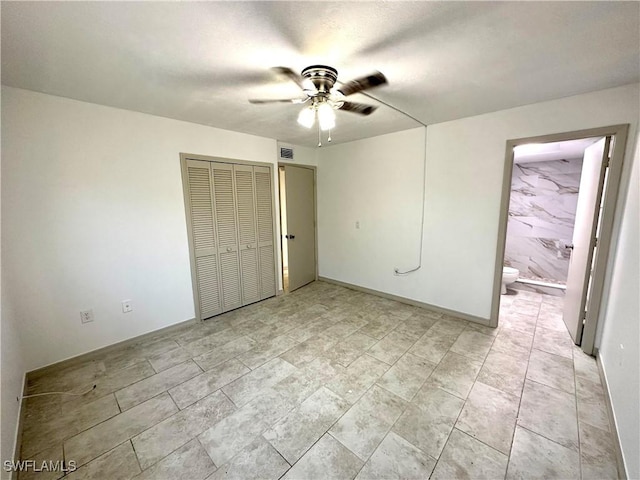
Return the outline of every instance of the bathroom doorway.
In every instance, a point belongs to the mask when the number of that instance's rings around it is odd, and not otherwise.
[[[315,184],[316,172],[315,167],[279,163],[280,216],[282,241],[282,264],[283,288],[285,292],[293,291],[317,279],[316,200]]]
[[[628,126],[623,125],[548,136],[509,140],[507,144],[496,275],[494,283],[494,308],[495,318],[513,302],[522,303],[524,299],[542,295],[542,306],[548,303],[551,317],[562,320],[574,343],[581,346],[586,353],[592,354],[610,241]],[[507,296],[500,295],[503,278],[503,266],[518,269],[517,280],[510,285]],[[555,323],[556,329],[562,328],[562,323]]]

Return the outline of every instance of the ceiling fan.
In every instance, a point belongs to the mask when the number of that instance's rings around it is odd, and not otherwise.
[[[344,97],[375,87],[386,84],[388,79],[379,71],[344,83],[338,82],[338,71],[332,67],[324,65],[313,65],[303,69],[300,76],[288,67],[274,67],[274,71],[287,77],[298,85],[307,97],[284,99],[250,99],[249,102],[255,104],[280,103],[307,104],[299,113],[298,123],[307,128],[311,128],[314,124],[317,116],[318,122],[319,145],[321,147],[320,132],[330,130],[335,127],[335,110],[341,110],[366,116],[376,111],[377,106],[348,101]],[[330,132],[328,141],[331,142]]]

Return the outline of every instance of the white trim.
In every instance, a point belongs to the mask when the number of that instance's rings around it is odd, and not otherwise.
[[[619,478],[624,479],[628,479],[627,470],[627,465],[624,457],[624,453],[621,446],[621,441],[619,435],[618,424],[612,402],[611,398],[612,398],[609,388],[604,365],[600,356],[599,351],[596,351],[596,363],[598,367],[598,371],[605,395],[606,405],[614,443]]]

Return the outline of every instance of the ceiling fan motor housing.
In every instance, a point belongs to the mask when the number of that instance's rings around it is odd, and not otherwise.
[[[319,94],[329,94],[332,88],[337,80],[338,74],[337,70],[331,67],[323,65],[313,65],[305,68],[301,73],[302,77],[311,81]]]

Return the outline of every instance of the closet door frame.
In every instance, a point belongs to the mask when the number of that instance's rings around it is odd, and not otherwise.
[[[277,168],[277,164],[265,162],[243,160],[186,153],[180,153],[180,161],[182,180],[185,215],[185,221],[187,225],[187,229],[192,285],[192,290],[195,312],[195,320],[199,322],[204,320],[201,315],[199,300],[197,274],[193,232],[189,218],[190,212],[190,201],[188,197],[189,188],[188,183],[187,160],[197,160],[230,164],[264,167],[269,168],[271,183],[271,203],[273,230],[273,251],[274,259],[278,258],[277,253],[279,247],[276,215],[275,200],[276,190],[275,192],[274,169]],[[274,273],[276,281],[276,292],[274,296],[278,296],[278,269],[276,260]]]

